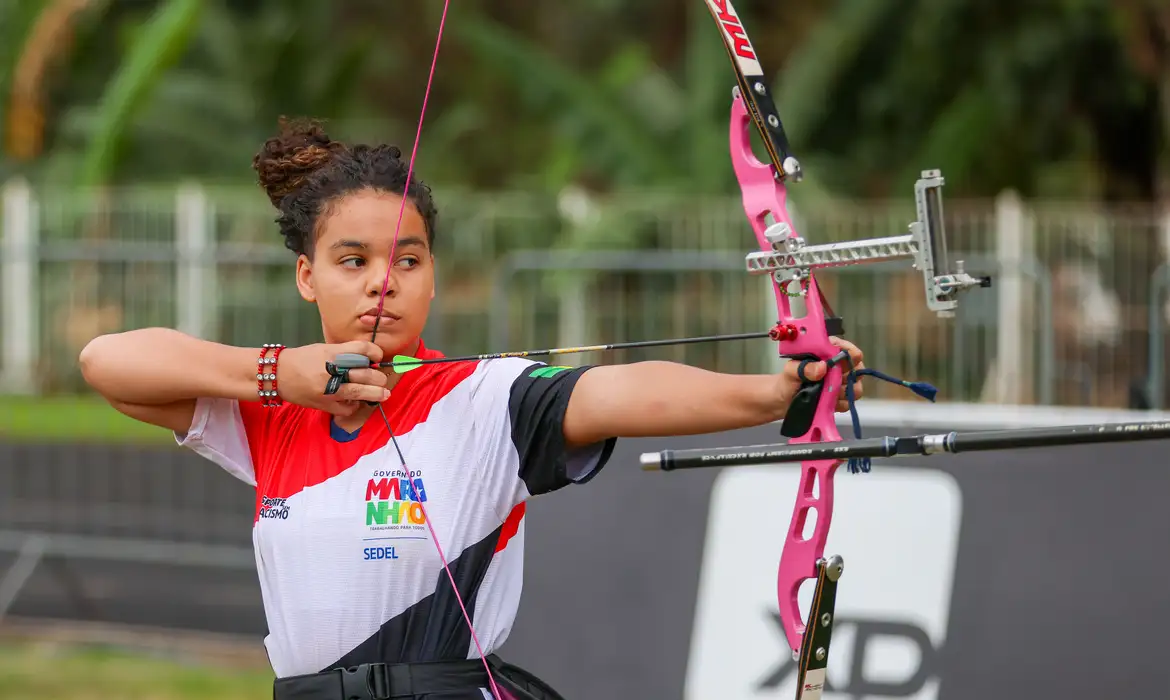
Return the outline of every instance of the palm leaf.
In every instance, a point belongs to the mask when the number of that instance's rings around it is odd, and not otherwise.
[[[339,110],[351,101],[358,86],[375,46],[372,36],[367,35],[351,40],[349,45],[331,63],[324,66],[321,79],[315,90],[314,99],[318,106],[317,112],[327,109],[334,111]]]
[[[667,179],[677,170],[668,149],[661,148],[653,130],[622,104],[621,100],[599,87],[596,81],[565,64],[527,39],[489,19],[479,16],[451,26],[452,31],[480,60],[496,65],[503,75],[514,76],[518,87],[534,106],[546,107],[557,106],[559,112],[580,119],[589,132],[599,135],[601,140],[597,147],[620,155],[642,178]]]
[[[930,129],[922,139],[921,146],[908,161],[898,179],[901,182],[911,182],[918,177],[921,170],[928,168],[941,169],[949,182],[961,183],[974,174],[979,163],[985,158],[987,144],[996,142],[995,134],[998,127],[994,105],[986,96],[986,90],[980,82],[973,82],[937,115]]]
[[[97,126],[86,152],[78,181],[82,187],[104,183],[109,179],[115,169],[118,150],[133,120],[135,111],[187,47],[195,31],[203,4],[202,0],[169,0],[147,22],[101,99]]]
[[[734,71],[728,60],[718,60],[724,53],[723,45],[707,8],[694,1],[690,6],[688,18],[688,38],[684,59],[687,103],[685,111],[688,116],[684,140],[693,184],[699,189],[706,191],[729,188],[734,181],[728,147],[729,132],[727,119],[731,102],[731,90],[735,83]]]
[[[830,97],[844,74],[856,61],[862,48],[874,37],[875,29],[903,4],[903,0],[866,0],[862,2],[839,2],[831,13],[820,22],[789,59],[776,87],[777,105],[784,117],[786,129],[791,139],[798,143],[805,140],[832,104]]]

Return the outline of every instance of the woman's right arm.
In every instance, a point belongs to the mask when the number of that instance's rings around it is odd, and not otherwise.
[[[82,350],[79,360],[84,379],[117,410],[137,420],[167,428],[181,435],[189,429],[199,397],[226,398],[247,401],[257,400],[256,371],[260,349],[229,346],[199,339],[168,328],[149,328],[96,337]]]
[[[235,347],[203,340],[168,328],[149,328],[96,337],[82,350],[79,360],[84,379],[116,409],[135,419],[186,434],[194,417],[198,398],[224,398],[239,401],[258,401],[256,376],[261,348]],[[386,374],[376,369],[350,370],[348,383],[343,384],[336,394],[324,395],[322,390],[329,379],[324,364],[341,353],[359,353],[378,363],[384,352],[374,343],[358,341],[332,345],[320,344],[285,349],[279,356],[276,373],[281,398],[287,402],[316,408],[338,415],[352,415],[364,401],[383,402],[388,396]]]

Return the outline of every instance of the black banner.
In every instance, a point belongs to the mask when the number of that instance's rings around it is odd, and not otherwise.
[[[838,473],[839,497],[831,542],[846,550],[824,700],[907,698],[954,700],[1035,700],[1041,698],[1150,698],[1170,696],[1170,664],[1165,663],[1164,627],[1170,626],[1170,561],[1161,555],[1170,532],[1170,465],[1162,442],[909,458],[886,467],[877,460],[873,475]],[[638,455],[646,450],[776,442],[772,426],[736,433],[678,439],[621,441],[609,467],[589,484],[533,500],[528,508],[524,598],[514,630],[501,655],[536,672],[571,698],[707,698],[704,683],[718,670],[728,675],[724,700],[784,697],[795,671],[772,601],[776,566],[793,498],[791,490],[756,495],[770,513],[748,502],[739,514],[717,505],[726,472],[645,473],[638,468]],[[177,449],[0,445],[0,532],[51,532],[249,546],[255,497],[250,488],[195,456]],[[254,571],[130,561],[50,558],[38,568],[8,612],[13,615],[87,619],[192,628],[254,635],[258,646],[266,630]],[[918,538],[891,534],[913,526],[910,508],[900,523],[870,502],[878,515],[857,527],[857,499],[903,493],[919,473],[924,484],[946,478],[962,507],[923,510],[922,537],[934,536],[953,517],[955,552],[913,550]],[[783,525],[777,531],[719,534],[743,517],[775,518]],[[870,421],[865,434],[908,434],[938,427],[905,423],[885,429]],[[901,587],[945,592],[918,609]],[[719,587],[740,585],[762,602],[718,596]],[[909,563],[875,576],[871,556]],[[0,551],[0,567],[8,568],[15,554]],[[719,627],[696,625],[696,620],[724,620]]]

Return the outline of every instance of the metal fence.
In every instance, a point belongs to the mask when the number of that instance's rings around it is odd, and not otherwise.
[[[920,301],[920,281],[905,263],[847,269],[824,274],[822,283],[855,340],[866,349],[869,365],[936,383],[948,400],[1119,407],[1161,405],[1165,385],[1166,218],[1151,209],[1102,207],[1086,202],[1029,204],[1008,193],[994,201],[949,201],[945,212],[953,257],[965,259],[970,270],[996,276],[994,287],[968,295],[957,319],[942,321],[931,316]],[[291,280],[292,255],[278,237],[267,201],[253,191],[195,186],[91,192],[31,188],[18,180],[3,186],[0,273],[0,392],[43,393],[85,391],[75,360],[82,346],[96,335],[144,325],[169,325],[199,336],[238,345],[316,342],[320,330],[313,309],[299,299]],[[743,274],[742,256],[752,242],[737,198],[631,193],[590,200],[582,197],[456,192],[443,201],[436,249],[440,287],[427,338],[448,352],[469,353],[515,348],[742,331],[766,327],[771,312],[764,282]],[[841,202],[796,208],[804,236],[817,241],[900,234],[914,217],[912,199],[898,202]],[[652,356],[683,360],[721,371],[764,371],[775,363],[759,345],[656,350]],[[650,356],[631,352],[624,360]]]

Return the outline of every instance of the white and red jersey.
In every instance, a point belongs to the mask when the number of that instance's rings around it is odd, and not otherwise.
[[[407,464],[404,469],[380,415],[376,411],[356,433],[346,434],[324,412],[286,403],[277,409],[228,399],[199,399],[192,427],[178,441],[256,488],[253,542],[269,633],[264,641],[277,678],[372,662],[398,663],[474,658],[478,656],[424,519],[425,507],[486,654],[506,641],[517,610],[522,586],[525,500],[588,479],[600,470],[613,450],[613,440],[574,451],[565,448],[562,423],[571,390],[586,368],[562,368],[517,358],[487,361],[425,365],[404,374],[383,406]],[[420,347],[419,358],[442,357],[440,353]]]

